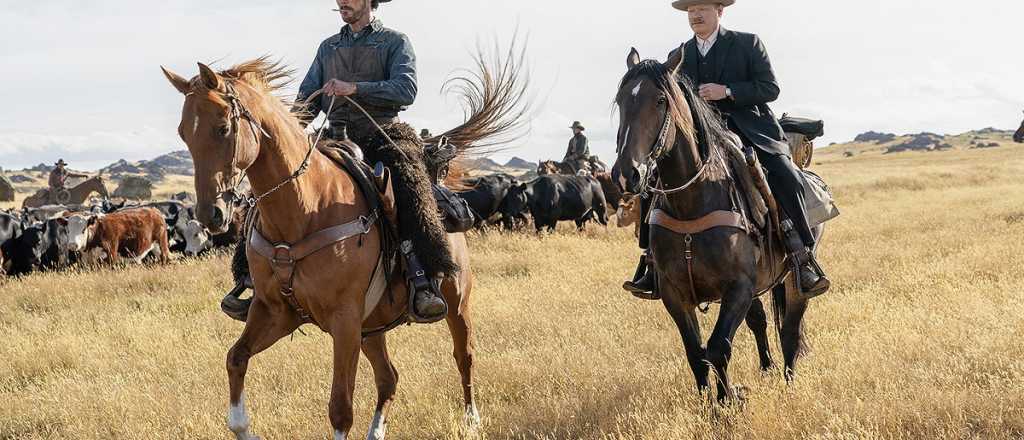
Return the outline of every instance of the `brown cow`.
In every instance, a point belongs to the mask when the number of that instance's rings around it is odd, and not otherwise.
[[[139,208],[116,212],[96,219],[95,224],[91,226],[90,237],[86,246],[86,253],[96,255],[98,260],[118,264],[123,257],[130,258],[139,264],[152,253],[157,252],[160,263],[167,263],[169,255],[168,235],[164,217],[158,210],[151,208]]]
[[[638,238],[639,236],[641,205],[641,196],[626,195],[621,203],[617,212],[617,227],[627,227],[634,224],[634,233]]]

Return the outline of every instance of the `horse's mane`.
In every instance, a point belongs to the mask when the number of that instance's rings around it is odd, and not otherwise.
[[[684,75],[676,76],[661,63],[655,60],[643,60],[628,71],[622,80],[619,87],[620,91],[629,83],[640,77],[646,77],[654,81],[659,88],[669,95],[669,101],[670,113],[678,129],[691,141],[695,141],[702,156],[706,158],[711,151],[712,146],[722,146],[728,139],[728,130],[724,125],[718,112],[697,95],[691,80]],[[684,114],[678,106],[679,102],[687,102],[689,117]]]
[[[219,73],[228,80],[240,81],[267,93],[275,93],[279,92],[290,84],[295,72],[279,61],[272,61],[268,55],[241,63]]]

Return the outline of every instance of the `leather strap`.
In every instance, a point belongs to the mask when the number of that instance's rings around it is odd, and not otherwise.
[[[310,255],[333,244],[367,234],[378,219],[378,213],[375,209],[369,217],[363,216],[351,222],[321,230],[310,235],[293,245],[285,243],[272,244],[260,233],[257,227],[253,226],[248,244],[249,248],[270,261],[272,269],[280,285],[280,293],[286,301],[300,316],[303,322],[315,324],[315,320],[301,305],[294,296],[293,284],[296,264]]]
[[[653,209],[650,214],[649,224],[662,227],[678,234],[689,235],[698,234],[717,227],[729,227],[741,230],[745,232],[749,232],[749,227],[744,216],[740,213],[732,211],[714,211],[698,219],[689,221],[677,220],[664,211],[659,209]]]

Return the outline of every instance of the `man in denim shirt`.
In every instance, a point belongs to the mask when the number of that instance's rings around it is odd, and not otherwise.
[[[329,137],[341,141],[349,139],[366,149],[374,138],[380,136],[378,126],[386,129],[398,124],[398,114],[414,103],[418,91],[415,56],[408,36],[384,26],[372,13],[379,5],[390,0],[337,0],[338,10],[346,24],[339,33],[327,39],[320,45],[315,59],[299,90],[297,101],[302,103],[320,89],[324,94],[310,102],[307,109],[314,118],[321,112],[326,112],[331,128]],[[444,229],[439,219],[423,218],[430,213],[416,212],[415,206],[438,212],[424,163],[390,163],[381,159],[392,169],[398,205],[399,234],[407,275],[413,291],[414,317],[418,322],[434,322],[444,318],[447,308],[438,287],[430,278],[439,279],[453,271],[456,266],[451,256]],[[373,121],[347,100],[339,97],[349,97],[367,112]],[[436,256],[422,264],[416,254]],[[333,98],[334,108],[329,107]],[[434,231],[426,235],[422,231]]]
[[[327,113],[332,97],[348,96],[364,107],[377,123],[382,126],[398,121],[398,113],[407,109],[415,100],[418,89],[416,77],[416,61],[412,46],[406,35],[383,26],[381,21],[372,16],[379,4],[391,0],[337,0],[338,9],[347,25],[337,34],[325,40],[319,47],[315,60],[300,87],[297,99],[301,103],[318,90],[323,90],[324,94],[310,103],[308,110],[314,117],[322,111]],[[332,129],[332,137],[340,137],[346,128],[350,137],[357,140],[377,131],[363,113],[343,99],[335,99],[335,109],[328,116]]]

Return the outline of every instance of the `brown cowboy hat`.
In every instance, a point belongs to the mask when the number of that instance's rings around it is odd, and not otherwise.
[[[735,0],[677,0],[672,2],[672,6],[677,9],[684,11],[688,11],[688,7],[704,4],[716,4],[725,7],[732,6],[735,2]]]
[[[581,125],[582,124],[578,121],[574,121],[572,125],[568,128],[575,129],[580,129],[581,131],[585,131],[585,127]]]

